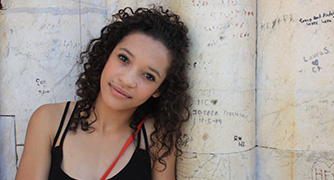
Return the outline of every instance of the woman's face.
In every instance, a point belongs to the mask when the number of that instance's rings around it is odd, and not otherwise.
[[[170,64],[170,56],[167,48],[159,41],[149,36],[139,32],[135,32],[124,37],[116,46],[109,57],[101,75],[100,94],[104,102],[111,108],[117,110],[134,110],[152,96],[155,98],[161,94],[157,90],[165,78]]]

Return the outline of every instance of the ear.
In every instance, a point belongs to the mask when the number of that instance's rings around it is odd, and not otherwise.
[[[152,95],[153,98],[158,98],[161,94],[161,93],[159,89],[155,91]]]

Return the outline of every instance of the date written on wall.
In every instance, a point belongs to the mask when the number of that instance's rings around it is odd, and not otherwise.
[[[235,118],[248,119],[248,115],[247,115],[243,113],[230,111],[224,110],[221,112],[214,110],[201,110],[193,109],[192,112],[193,120],[200,123],[213,124],[217,124],[222,125],[223,123],[223,122],[222,118],[219,117],[224,116],[231,118]]]

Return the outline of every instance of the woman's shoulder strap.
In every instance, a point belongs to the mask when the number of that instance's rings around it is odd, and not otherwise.
[[[70,117],[65,129],[63,133],[62,137],[60,141],[60,145],[62,146],[64,140],[68,130],[69,130],[71,122],[72,119],[77,108],[78,104],[77,102],[76,102]]]
[[[140,128],[140,130],[137,136],[137,148],[141,147],[140,146],[141,138],[141,134],[143,134],[145,146],[146,151],[147,150],[149,150],[148,139],[147,135],[144,120],[145,122],[146,116],[143,120],[143,122]],[[136,128],[139,128],[139,124],[138,127]]]
[[[61,120],[56,134],[55,138],[54,138],[52,147],[54,147],[58,139],[63,125],[65,120],[66,116],[70,103],[70,102],[69,100],[66,104]]]
[[[144,135],[145,149],[148,150],[149,150],[148,139],[145,127],[144,123],[142,126],[143,137]]]

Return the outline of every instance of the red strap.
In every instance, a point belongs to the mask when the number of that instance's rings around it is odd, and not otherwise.
[[[119,159],[120,157],[131,143],[133,141],[134,137],[135,136],[136,136],[141,128],[141,127],[143,123],[146,118],[146,116],[140,123],[137,127],[137,129],[135,133],[130,135],[130,136],[127,141],[124,145],[120,153],[119,154],[110,166],[103,175],[100,179],[101,180],[105,180],[115,165]]]

